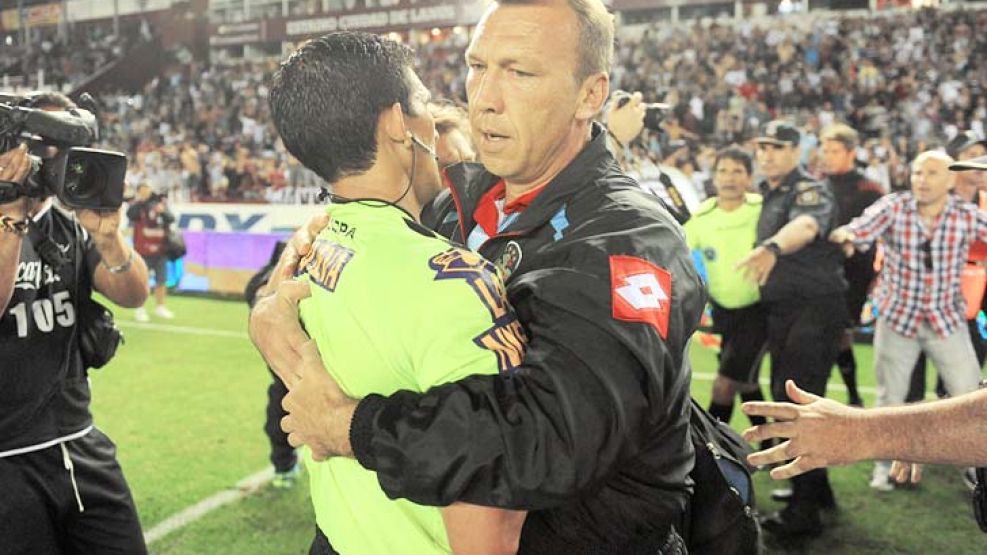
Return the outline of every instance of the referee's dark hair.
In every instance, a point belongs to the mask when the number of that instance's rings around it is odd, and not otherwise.
[[[379,115],[398,102],[406,114],[416,116],[410,100],[412,90],[409,76],[413,74],[413,54],[408,47],[376,35],[360,32],[334,32],[308,42],[291,55],[274,75],[269,96],[272,119],[287,150],[303,164],[331,184],[346,176],[362,173],[373,165],[377,154],[376,133]]]
[[[749,176],[753,171],[753,164],[751,155],[746,151],[739,147],[734,145],[723,149],[717,152],[713,167],[714,171],[718,166],[721,160],[726,159],[735,161],[743,165]]]

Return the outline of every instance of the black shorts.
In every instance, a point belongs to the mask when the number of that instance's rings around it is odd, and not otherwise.
[[[767,339],[767,313],[764,306],[760,303],[736,309],[727,309],[712,302],[713,331],[721,335],[721,347],[718,373],[735,381],[748,384],[757,383],[759,370]]]
[[[155,255],[151,256],[145,256],[143,257],[150,272],[153,272],[156,285],[165,285],[167,281],[167,270],[166,266],[168,261],[166,255]]]
[[[115,457],[115,446],[103,433],[94,428],[89,434],[64,444],[74,469],[74,486],[72,475],[66,467],[62,444],[41,450],[0,459],[0,553],[7,555],[69,555],[98,554],[145,555],[147,551],[132,496]],[[78,507],[81,499],[83,510]]]

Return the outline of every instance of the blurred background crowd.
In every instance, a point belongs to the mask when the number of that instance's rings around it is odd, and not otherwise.
[[[646,132],[633,147],[641,157],[676,168],[697,184],[698,201],[707,193],[714,150],[732,143],[748,143],[762,124],[784,116],[803,131],[804,164],[815,173],[819,130],[832,122],[846,122],[862,134],[857,160],[868,177],[889,191],[906,185],[908,161],[917,153],[946,143],[964,129],[983,134],[987,113],[987,36],[975,30],[987,28],[987,10],[954,10],[913,10],[883,14],[805,14],[767,19],[702,19],[621,26],[612,88],[643,92],[645,101],[660,101],[670,105],[661,134]],[[136,91],[101,94],[105,117],[104,145],[127,152],[132,162],[127,181],[133,186],[144,181],[175,200],[292,203],[314,202],[320,179],[294,162],[277,140],[266,104],[267,84],[279,57],[207,63],[180,51],[173,62]],[[13,76],[29,86],[43,82],[67,91],[138,43],[156,40],[154,29],[144,20],[121,25],[116,34],[109,23],[89,25],[63,39],[47,31],[26,46],[11,45],[0,52],[0,74],[6,83]],[[413,42],[423,79],[435,97],[465,102],[463,55],[469,34],[458,27],[452,32],[434,33],[426,40]]]

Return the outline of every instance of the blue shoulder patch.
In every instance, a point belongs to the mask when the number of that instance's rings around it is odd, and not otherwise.
[[[559,241],[563,236],[563,231],[569,227],[569,224],[566,213],[566,208],[564,205],[552,218],[550,222],[555,230],[555,233],[553,237],[555,241]]]

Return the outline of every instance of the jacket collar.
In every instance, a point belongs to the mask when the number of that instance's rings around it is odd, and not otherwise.
[[[606,134],[601,124],[594,122],[591,128],[591,139],[577,157],[546,185],[521,214],[503,233],[523,233],[547,223],[558,211],[565,202],[616,164],[606,145]],[[473,214],[483,194],[497,184],[500,178],[488,172],[481,164],[466,162],[449,167],[446,171],[450,186],[450,191],[460,216],[461,232],[464,239],[475,225]]]

